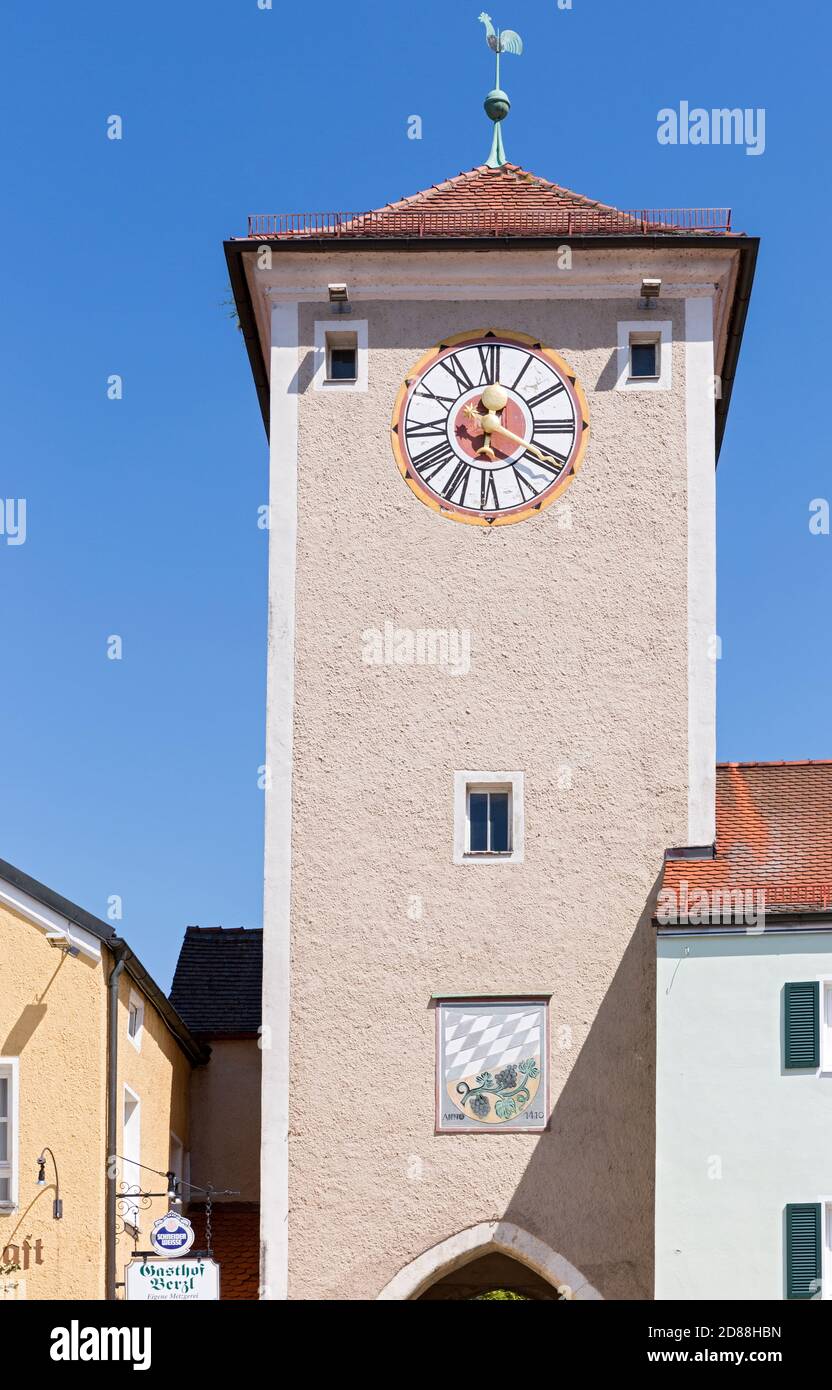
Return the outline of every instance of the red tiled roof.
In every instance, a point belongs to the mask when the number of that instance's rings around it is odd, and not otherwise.
[[[222,1202],[212,1204],[212,1244],[214,1256],[220,1265],[220,1300],[257,1300],[259,1296],[259,1259],[260,1249],[259,1204],[247,1202]],[[188,1214],[196,1232],[195,1249],[204,1249],[206,1236],[205,1207],[191,1204]]]
[[[577,234],[635,234],[654,232],[730,233],[730,209],[643,209],[626,212],[572,191],[512,164],[495,169],[482,165],[408,197],[364,213],[259,214],[249,218],[250,237],[348,236],[353,237],[379,237],[517,235],[537,236]]]
[[[661,887],[679,893],[681,884],[687,882],[689,894],[698,891],[764,891],[766,912],[832,911],[832,760],[819,761],[727,763],[716,766],[716,857],[709,859],[667,858]]]

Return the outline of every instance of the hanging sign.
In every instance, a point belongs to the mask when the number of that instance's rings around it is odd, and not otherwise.
[[[150,1235],[150,1244],[155,1253],[165,1258],[174,1258],[186,1255],[193,1245],[195,1234],[191,1222],[174,1210],[169,1210],[166,1215],[154,1221]]]
[[[211,1301],[220,1299],[220,1266],[212,1257],[194,1259],[134,1259],[125,1267],[125,1296],[127,1300],[140,1301]]]

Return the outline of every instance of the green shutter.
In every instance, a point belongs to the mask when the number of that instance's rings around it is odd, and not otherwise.
[[[819,1066],[819,981],[791,982],[785,984],[784,997],[785,1025],[784,1031],[785,1045],[785,1069],[815,1068]]]
[[[821,1246],[821,1203],[806,1203],[786,1205],[786,1240],[787,1300],[821,1298],[822,1251]]]

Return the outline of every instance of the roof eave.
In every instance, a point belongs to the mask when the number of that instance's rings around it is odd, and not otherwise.
[[[124,967],[154,1005],[188,1057],[196,1063],[207,1062],[210,1051],[191,1034],[186,1025],[163,992],[124,939],[109,925],[8,862],[0,859],[0,879],[4,879],[22,892],[97,938],[107,948],[112,952],[123,946],[128,951]]]

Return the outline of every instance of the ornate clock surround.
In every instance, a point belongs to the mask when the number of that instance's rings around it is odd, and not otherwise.
[[[581,467],[589,435],[589,417],[585,395],[571,367],[560,355],[533,336],[513,330],[486,328],[451,335],[422,355],[409,371],[397,393],[391,421],[391,442],[398,469],[413,492],[425,505],[454,521],[489,527],[511,524],[540,513],[565,491]],[[486,437],[476,429],[477,411],[486,412],[481,395],[496,376],[506,400],[498,409],[500,428]],[[532,362],[551,384],[531,400],[516,388]],[[441,414],[426,422],[414,418],[414,397],[433,401]],[[512,370],[499,374],[502,348],[513,354],[513,366],[525,359],[515,384]],[[543,416],[536,416],[533,407],[539,400],[564,397]],[[449,364],[434,380],[445,384],[443,391],[426,383],[426,376],[443,363]],[[569,447],[565,454],[549,443],[549,432],[556,432]],[[491,447],[492,460],[478,457],[477,443]],[[429,447],[416,451],[412,445],[427,434]],[[479,381],[470,369],[472,363],[480,369]],[[504,439],[503,426],[512,433]]]

